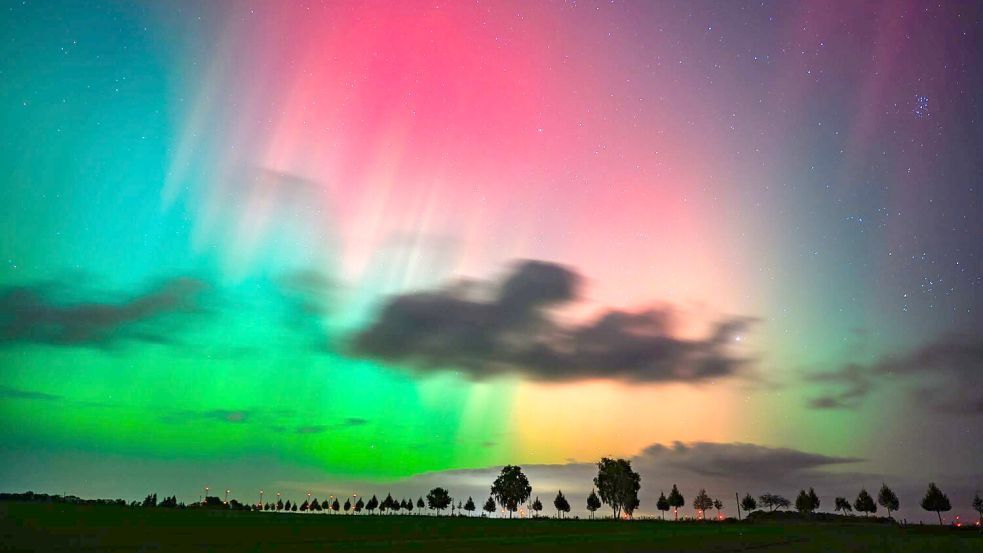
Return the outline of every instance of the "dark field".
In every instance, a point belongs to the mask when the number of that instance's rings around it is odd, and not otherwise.
[[[930,526],[903,528],[886,524],[786,523],[676,523],[652,521],[523,520],[477,519],[419,516],[354,516],[152,510],[92,505],[0,503],[0,550],[62,551],[67,550],[111,551],[297,551],[384,550],[438,552],[443,551],[513,551],[684,552],[688,553],[738,551],[797,552],[983,552],[983,534],[974,529],[958,530]]]

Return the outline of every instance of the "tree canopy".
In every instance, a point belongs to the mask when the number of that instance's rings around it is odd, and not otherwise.
[[[877,507],[873,499],[865,489],[862,489],[854,503],[854,507],[857,512],[865,513],[865,516],[876,512]]]
[[[598,464],[598,475],[593,479],[601,500],[612,508],[614,519],[620,518],[621,512],[626,509],[630,512],[639,506],[638,495],[641,478],[639,474],[632,470],[630,461],[625,459],[617,459],[603,458]]]
[[[508,465],[503,468],[491,487],[491,494],[504,509],[508,510],[510,519],[513,513],[518,510],[519,505],[527,501],[531,494],[532,489],[527,478],[518,465]]]
[[[554,500],[554,505],[557,511],[558,518],[562,518],[563,514],[571,511],[571,507],[568,501],[560,490]]]
[[[595,513],[601,506],[601,502],[599,498],[596,493],[593,489],[587,499],[586,508],[590,513],[590,517],[593,518]]]
[[[429,492],[426,499],[429,508],[435,510],[439,513],[450,505],[452,501],[452,499],[449,494],[448,490],[441,487],[436,487]]]
[[[892,514],[892,511],[897,511],[900,506],[900,502],[897,496],[886,484],[883,484],[878,494],[877,502],[888,511],[888,517],[890,518]]]
[[[942,525],[941,512],[948,512],[951,508],[951,504],[948,497],[933,483],[929,484],[928,490],[921,502],[921,506],[924,510],[936,512],[939,520],[939,524]]]

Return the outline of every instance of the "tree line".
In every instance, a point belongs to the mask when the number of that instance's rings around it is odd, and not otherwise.
[[[251,505],[207,495],[197,503],[187,506],[172,495],[159,501],[156,493],[147,495],[143,502],[130,502],[133,507],[227,509],[236,510],[287,512],[320,512],[354,514],[418,514],[426,508],[439,516],[449,509],[451,515],[472,515],[479,509],[472,497],[455,503],[448,490],[437,486],[414,502],[412,498],[397,499],[388,494],[381,501],[374,495],[366,501],[356,494],[343,499],[332,496],[320,501],[310,493],[303,503],[278,498],[275,502],[261,502]],[[593,479],[594,488],[587,497],[585,506],[591,520],[603,505],[607,505],[614,519],[631,519],[640,505],[638,494],[641,487],[641,476],[631,468],[630,460],[603,458],[597,464],[597,474]],[[531,500],[532,487],[519,465],[506,465],[491,485],[489,496],[480,509],[491,516],[500,508],[510,518],[525,505],[532,516],[539,516],[545,508],[538,496]],[[835,497],[833,508],[836,513],[851,514],[855,511],[868,516],[877,512],[879,505],[885,509],[889,519],[901,506],[899,497],[884,483],[875,499],[863,488],[852,503],[844,497]],[[765,493],[756,498],[748,494],[738,501],[738,519],[742,511],[750,513],[762,508],[772,512],[791,508],[793,502],[779,494]],[[53,496],[28,492],[24,494],[0,493],[0,501],[33,501],[127,505],[123,500],[82,500],[75,496]],[[920,503],[922,509],[937,514],[941,526],[943,513],[953,509],[950,500],[935,483],[931,483]],[[710,510],[715,510],[717,519],[723,519],[724,502],[711,497],[701,488],[691,501],[697,520],[705,520]],[[679,509],[685,507],[687,501],[674,483],[668,495],[661,491],[655,505],[664,520],[668,511],[673,510],[673,520],[679,520]],[[821,501],[813,488],[800,490],[794,501],[794,510],[806,515],[819,511]],[[560,489],[552,502],[557,518],[564,518],[571,510],[570,502]],[[983,500],[977,492],[972,502],[973,509],[978,512],[983,524]]]

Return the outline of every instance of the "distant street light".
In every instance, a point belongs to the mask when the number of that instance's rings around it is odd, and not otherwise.
[[[264,504],[263,501],[263,497],[264,491],[261,489],[259,492],[260,496],[260,500],[259,504],[260,508],[262,508]]]
[[[225,491],[225,499],[224,503],[227,504],[228,504],[228,495],[230,492],[229,488],[228,490],[227,488]]]

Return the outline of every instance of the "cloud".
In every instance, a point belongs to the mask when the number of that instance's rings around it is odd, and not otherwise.
[[[169,314],[196,312],[196,298],[206,286],[200,281],[188,278],[172,278],[145,292],[113,302],[77,302],[58,301],[52,297],[53,285],[40,285],[6,288],[0,292],[0,342],[30,342],[69,346],[100,346],[124,339],[168,344],[171,340],[169,335],[145,323]],[[63,292],[67,286],[59,286],[58,292]]]
[[[40,401],[61,401],[63,397],[58,395],[35,391],[23,390],[6,386],[0,386],[0,399],[14,399]]]
[[[366,419],[355,417],[349,417],[337,424],[300,426],[295,429],[296,433],[301,434],[313,434],[356,427],[365,425],[370,422]]]
[[[880,386],[889,383],[896,383],[906,386],[916,402],[934,411],[967,414],[983,414],[983,388],[975,384],[983,367],[983,340],[977,337],[949,336],[924,345],[903,355],[889,355],[870,365],[850,364],[834,371],[814,374],[808,377],[811,381],[831,384],[839,388],[814,398],[809,404],[815,408],[855,408],[862,404],[863,400]]]
[[[256,411],[241,409],[213,409],[211,410],[180,410],[164,414],[161,418],[161,421],[169,424],[183,424],[193,422],[210,421],[235,424],[242,424],[250,422],[256,415]]]
[[[746,443],[722,443],[698,442],[687,444],[678,441],[670,445],[655,444],[644,449],[636,458],[640,466],[655,467],[666,472],[671,469],[700,476],[723,477],[741,481],[756,482],[775,481],[777,475],[793,479],[804,473],[836,465],[861,462],[861,458],[830,456],[787,448],[775,448]]]
[[[486,287],[464,284],[435,291],[396,295],[383,306],[376,320],[353,338],[351,350],[354,355],[378,359],[422,371],[461,370],[478,379],[514,372],[535,380],[554,381],[600,378],[653,382],[668,381],[699,382],[739,373],[749,361],[731,354],[733,337],[747,331],[755,319],[740,316],[718,322],[705,338],[687,339],[673,335],[669,311],[655,309],[638,312],[610,310],[585,325],[561,325],[551,318],[549,310],[575,301],[582,278],[566,266],[540,261],[522,261],[498,286]]]

